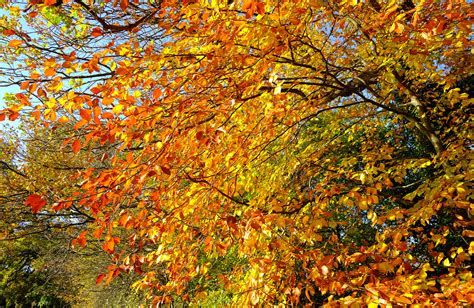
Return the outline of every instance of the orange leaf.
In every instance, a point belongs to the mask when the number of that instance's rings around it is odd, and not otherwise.
[[[67,205],[69,205],[65,202],[60,202],[53,204],[51,208],[56,212],[57,212],[65,208],[67,208]]]
[[[126,226],[127,222],[129,221],[131,217],[126,213],[124,213],[124,215],[123,213],[118,221],[118,224],[122,226]]]
[[[121,0],[120,3],[120,8],[124,11],[128,8],[129,2],[128,0]]]
[[[104,250],[105,251],[110,254],[114,252],[115,246],[115,242],[113,238],[109,236],[108,236],[103,246],[102,247]]]
[[[87,231],[83,231],[83,233],[82,231],[77,239],[77,243],[82,247],[85,247],[87,243],[86,237]]]
[[[41,112],[38,110],[34,110],[36,111],[33,111],[30,113],[31,117],[32,117],[37,120],[40,120],[41,116]]]
[[[11,112],[8,118],[9,118],[10,121],[14,121],[15,120],[19,117],[19,113],[17,112]]]
[[[81,109],[80,110],[80,115],[84,120],[89,121],[91,119],[91,115],[92,111],[91,110]]]
[[[409,305],[412,304],[412,301],[409,299],[403,296],[396,296],[393,298],[397,301],[396,302],[405,304]]]
[[[242,7],[243,10],[247,10],[251,8],[253,4],[253,1],[251,0],[245,0]]]
[[[72,149],[75,154],[76,154],[80,151],[81,147],[81,145],[80,141],[76,139],[72,144]]]
[[[100,229],[96,229],[93,233],[94,238],[99,239],[100,239],[100,238],[102,234],[104,229],[102,228],[98,228]]]
[[[44,75],[48,77],[54,76],[56,74],[56,70],[53,68],[49,68],[44,71]]]
[[[46,98],[47,96],[46,91],[40,88],[37,90],[37,93],[39,97]]]
[[[243,5],[242,8],[245,12],[246,10],[246,17],[249,18],[254,14],[257,8],[257,7],[256,3],[252,0],[246,0]]]
[[[17,93],[16,95],[15,93],[15,97],[20,100],[23,105],[26,106],[30,106],[31,104],[28,99],[25,95],[21,93]]]
[[[65,116],[61,116],[58,120],[59,123],[62,124],[66,123],[70,120]]]
[[[160,88],[158,88],[154,90],[152,96],[153,94],[153,98],[156,100],[158,100],[162,94],[162,92]]]
[[[112,113],[108,112],[104,112],[101,116],[103,119],[110,119],[114,118],[114,115]]]
[[[53,109],[46,109],[44,113],[46,119],[51,121],[55,121],[56,119],[56,111]]]
[[[47,204],[46,200],[44,200],[42,196],[35,194],[31,194],[25,201],[25,205],[31,207],[33,213],[37,213],[38,212]]]
[[[112,104],[114,100],[113,97],[104,97],[102,101],[102,104],[107,106]]]
[[[21,40],[11,40],[10,42],[9,40],[8,46],[11,47],[15,48],[23,44],[23,41]]]
[[[30,83],[27,81],[23,81],[25,82],[21,82],[20,87],[21,90],[27,90],[29,87]]]
[[[75,130],[76,128],[76,130],[82,127],[88,123],[88,121],[83,119],[82,119],[76,123],[74,127]]]
[[[129,72],[128,71],[126,68],[120,67],[118,68],[117,68],[115,72],[116,72],[117,75],[125,75]]]

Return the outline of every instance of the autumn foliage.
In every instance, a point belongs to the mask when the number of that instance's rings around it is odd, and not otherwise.
[[[472,3],[463,0],[429,1],[325,1],[321,0],[253,1],[175,1],[104,1],[68,0],[60,1],[31,1],[28,5],[3,4],[10,13],[0,19],[5,81],[20,87],[0,114],[3,120],[28,119],[50,130],[64,129],[61,151],[87,157],[87,168],[76,171],[72,178],[76,184],[66,197],[36,186],[24,202],[34,212],[61,212],[75,207],[95,220],[74,242],[84,247],[88,240],[100,240],[112,262],[97,279],[98,284],[132,272],[141,277],[132,285],[155,304],[185,301],[197,303],[219,297],[225,304],[242,306],[283,304],[320,305],[369,305],[410,304],[452,306],[474,303],[470,261],[474,250],[472,224],[472,120]]]

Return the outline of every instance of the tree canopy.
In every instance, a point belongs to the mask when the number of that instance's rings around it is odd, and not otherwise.
[[[47,152],[34,154],[43,165],[68,168],[68,173],[2,157],[2,172],[20,178],[29,173],[32,179],[57,177],[55,186],[35,179],[14,202],[37,214],[72,213],[84,218],[62,219],[62,223],[82,222],[86,225],[73,242],[81,247],[100,241],[103,250],[110,255],[110,263],[97,278],[97,283],[108,283],[118,276],[135,275],[134,287],[155,304],[176,302],[248,305],[298,304],[303,305],[369,305],[407,304],[452,306],[474,303],[470,260],[474,250],[472,224],[472,121],[472,2],[460,0],[297,0],[261,1],[155,0],[141,1],[33,0],[23,3],[4,1],[0,20],[2,61],[0,86],[15,87],[0,115],[0,119],[30,122],[48,132],[62,131],[47,145],[57,153],[49,157]],[[28,142],[16,146],[29,149]]]

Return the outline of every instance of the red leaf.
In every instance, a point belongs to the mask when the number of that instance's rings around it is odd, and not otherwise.
[[[257,4],[257,12],[260,16],[261,15],[265,14],[265,4],[260,2],[258,3]]]
[[[102,91],[101,89],[97,87],[94,87],[90,89],[91,92],[96,95],[100,93]]]
[[[4,36],[5,35],[14,35],[15,33],[15,31],[11,29],[7,29],[2,32]]]
[[[165,166],[160,166],[160,167],[163,172],[164,173],[168,175],[172,174],[171,173],[170,168],[169,168]]]
[[[80,151],[81,147],[80,141],[76,139],[72,144],[72,149],[75,154],[76,154]]]
[[[25,201],[25,205],[31,207],[33,213],[37,213],[38,212],[47,204],[46,200],[44,200],[42,196],[35,194],[31,194]]]
[[[100,274],[96,279],[96,284],[100,284],[105,277],[105,276],[104,274]]]
[[[102,35],[103,33],[102,29],[98,27],[94,27],[91,33],[92,38],[93,37],[97,37]]]
[[[53,204],[51,208],[55,211],[56,211],[56,212],[61,210],[65,208],[66,208],[66,203],[64,202],[59,202],[54,204]]]
[[[204,140],[204,132],[202,131],[200,131],[196,133],[196,138],[199,142],[200,141]]]

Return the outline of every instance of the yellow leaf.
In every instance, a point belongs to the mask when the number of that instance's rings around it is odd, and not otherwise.
[[[250,296],[250,303],[253,305],[257,305],[259,301],[259,297],[257,293],[256,292],[252,292]]]
[[[451,265],[451,264],[448,258],[447,258],[443,261],[443,265],[446,267],[452,266]]]
[[[281,86],[278,86],[274,88],[274,95],[277,95],[281,93]]]
[[[122,109],[123,111],[124,105],[120,104],[119,104],[117,105],[114,107],[113,107],[112,111],[114,114],[118,114],[121,113]]]
[[[327,276],[329,272],[329,270],[327,266],[325,265],[324,264],[321,268],[321,271],[323,275]]]
[[[442,252],[438,255],[437,260],[438,265],[444,257],[444,253],[443,254]]]
[[[377,264],[378,269],[383,273],[386,273],[392,271],[393,268],[392,267],[390,263],[388,262],[384,262]]]
[[[368,208],[368,204],[366,199],[364,199],[360,201],[359,204],[359,208],[362,210],[367,210]]]

